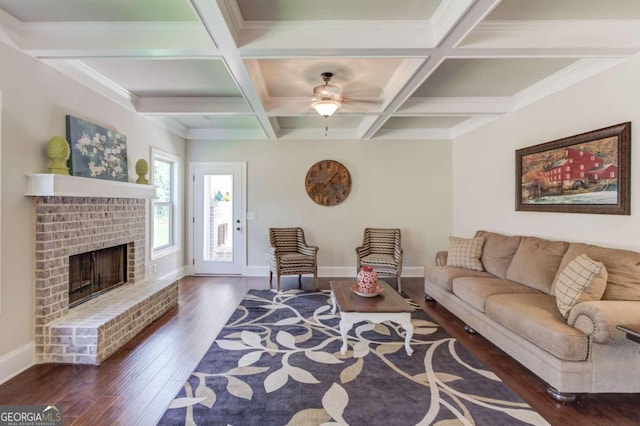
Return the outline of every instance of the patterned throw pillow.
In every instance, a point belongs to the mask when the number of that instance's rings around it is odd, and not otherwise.
[[[570,310],[579,302],[582,294],[589,288],[596,277],[600,274],[604,267],[603,263],[595,261],[584,254],[582,254],[569,263],[561,273],[559,274],[555,283],[555,296],[558,309],[564,318],[568,318]]]
[[[485,271],[480,260],[484,243],[484,237],[477,237],[469,239],[449,236],[449,246],[447,260],[447,266],[459,267],[479,271]]]

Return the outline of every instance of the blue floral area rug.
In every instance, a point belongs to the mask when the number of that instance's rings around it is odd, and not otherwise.
[[[250,290],[226,325],[160,420],[159,425],[439,425],[541,425],[547,422],[433,321],[418,307],[412,315],[414,334],[411,344],[414,354],[409,357],[404,349],[404,329],[388,321],[377,325],[366,322],[356,323],[349,333],[349,349],[345,355],[340,354],[339,314],[332,314],[329,292]]]

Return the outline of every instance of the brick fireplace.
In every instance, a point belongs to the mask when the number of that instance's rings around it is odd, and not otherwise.
[[[145,221],[147,216],[145,198],[67,196],[35,196],[35,323],[36,359],[37,363],[50,362],[96,364],[101,362],[123,345],[142,329],[177,303],[177,282],[145,281]],[[126,284],[75,307],[69,308],[69,257],[74,255],[126,244],[127,249]],[[82,182],[89,179],[64,177]],[[142,185],[126,184],[137,188]]]

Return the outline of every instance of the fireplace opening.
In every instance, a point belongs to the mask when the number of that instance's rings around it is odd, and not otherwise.
[[[127,258],[128,246],[126,244],[83,253],[69,257],[69,306],[73,307],[119,286],[125,283],[127,279]]]

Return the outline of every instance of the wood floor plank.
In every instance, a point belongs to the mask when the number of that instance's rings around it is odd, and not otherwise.
[[[245,293],[251,288],[269,289],[268,279],[259,277],[188,277],[181,280],[179,305],[150,325],[119,351],[98,366],[79,366],[55,364],[36,365],[0,386],[0,404],[59,404],[63,410],[65,424],[100,426],[105,425],[153,425],[157,422],[224,325]],[[407,294],[466,348],[553,425],[638,425],[640,417],[640,394],[610,394],[584,395],[573,405],[558,404],[549,398],[542,381],[481,336],[468,334],[463,331],[463,323],[436,302],[424,302],[423,280],[419,278],[404,278],[402,287]],[[284,289],[298,287],[297,277],[284,277],[281,284]],[[304,289],[315,288],[312,278],[303,277]],[[329,289],[329,278],[320,278],[320,289]]]

